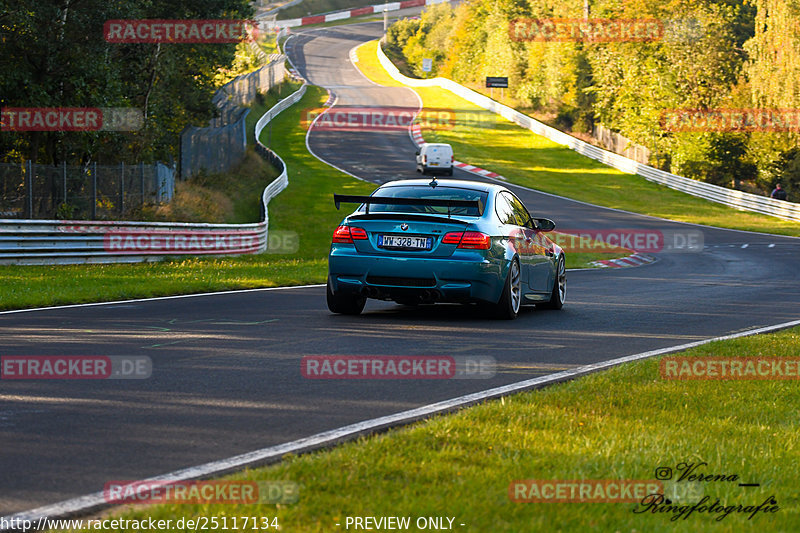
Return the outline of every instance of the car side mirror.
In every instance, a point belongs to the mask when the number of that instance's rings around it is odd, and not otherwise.
[[[416,150],[415,155],[419,156],[417,155],[420,155],[420,153],[421,152],[417,151]]]
[[[538,231],[547,232],[553,231],[556,227],[555,222],[549,219],[545,218],[538,218],[534,220],[536,221],[538,227]]]

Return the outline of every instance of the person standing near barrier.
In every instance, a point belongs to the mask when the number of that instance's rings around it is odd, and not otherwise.
[[[779,182],[775,187],[770,196],[770,197],[774,199],[785,200],[787,199],[787,194]]]

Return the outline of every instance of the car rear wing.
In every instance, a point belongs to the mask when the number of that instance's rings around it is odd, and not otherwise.
[[[483,212],[483,203],[479,200],[439,199],[409,198],[378,197],[372,196],[346,195],[334,194],[334,201],[337,211],[342,203],[357,203],[366,205],[366,214],[369,214],[369,206],[373,204],[388,205],[432,206],[433,207],[448,207],[447,215],[450,217],[452,208],[457,207],[476,208],[481,215]]]

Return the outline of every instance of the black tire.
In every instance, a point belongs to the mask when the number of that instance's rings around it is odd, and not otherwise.
[[[563,253],[558,260],[556,271],[556,278],[554,282],[550,300],[547,302],[540,305],[544,308],[549,309],[560,310],[564,305],[566,297],[566,283],[565,260]]]
[[[507,275],[502,294],[498,303],[493,306],[492,313],[496,319],[514,320],[517,316],[521,305],[522,296],[521,287],[521,271],[518,259],[513,259]]]
[[[330,311],[337,314],[356,315],[361,313],[365,305],[366,301],[365,297],[353,294],[337,294],[332,291],[331,286],[331,281],[329,276],[327,284],[327,304]]]
[[[452,177],[454,172],[454,170],[452,167],[448,170],[447,175]]]

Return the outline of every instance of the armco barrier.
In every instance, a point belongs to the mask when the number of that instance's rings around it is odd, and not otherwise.
[[[53,264],[138,262],[158,259],[169,256],[200,255],[233,255],[264,252],[267,233],[266,223],[236,225],[232,224],[151,223],[135,222],[10,220],[0,220],[0,264]]]
[[[263,222],[249,224],[225,224],[134,222],[37,220],[0,219],[0,264],[56,264],[140,262],[173,256],[230,255],[252,254],[266,251],[268,240],[268,202],[289,185],[286,165],[279,156],[259,142],[256,149],[280,170],[280,175],[265,188],[262,194]],[[298,101],[306,91],[305,83],[300,89],[271,108],[259,120],[256,126],[256,140],[267,123],[279,113]]]
[[[379,43],[377,51],[379,61],[392,78],[409,86],[416,87],[438,87],[446,89],[463,98],[483,108],[494,112],[519,125],[583,155],[624,172],[639,175],[648,180],[691,195],[739,209],[761,213],[792,221],[800,221],[800,204],[764,197],[690,179],[666,172],[594,146],[551,127],[449,79],[441,77],[429,79],[420,79],[410,78],[402,74],[383,52]]]
[[[268,224],[268,213],[267,206],[270,200],[288,186],[288,179],[287,168],[284,161],[274,152],[260,141],[260,136],[264,128],[277,115],[292,105],[300,100],[305,93],[308,85],[304,82],[302,86],[291,95],[285,98],[279,102],[264,114],[256,123],[255,130],[256,150],[274,166],[281,170],[281,174],[265,189],[262,198],[264,224]]]

